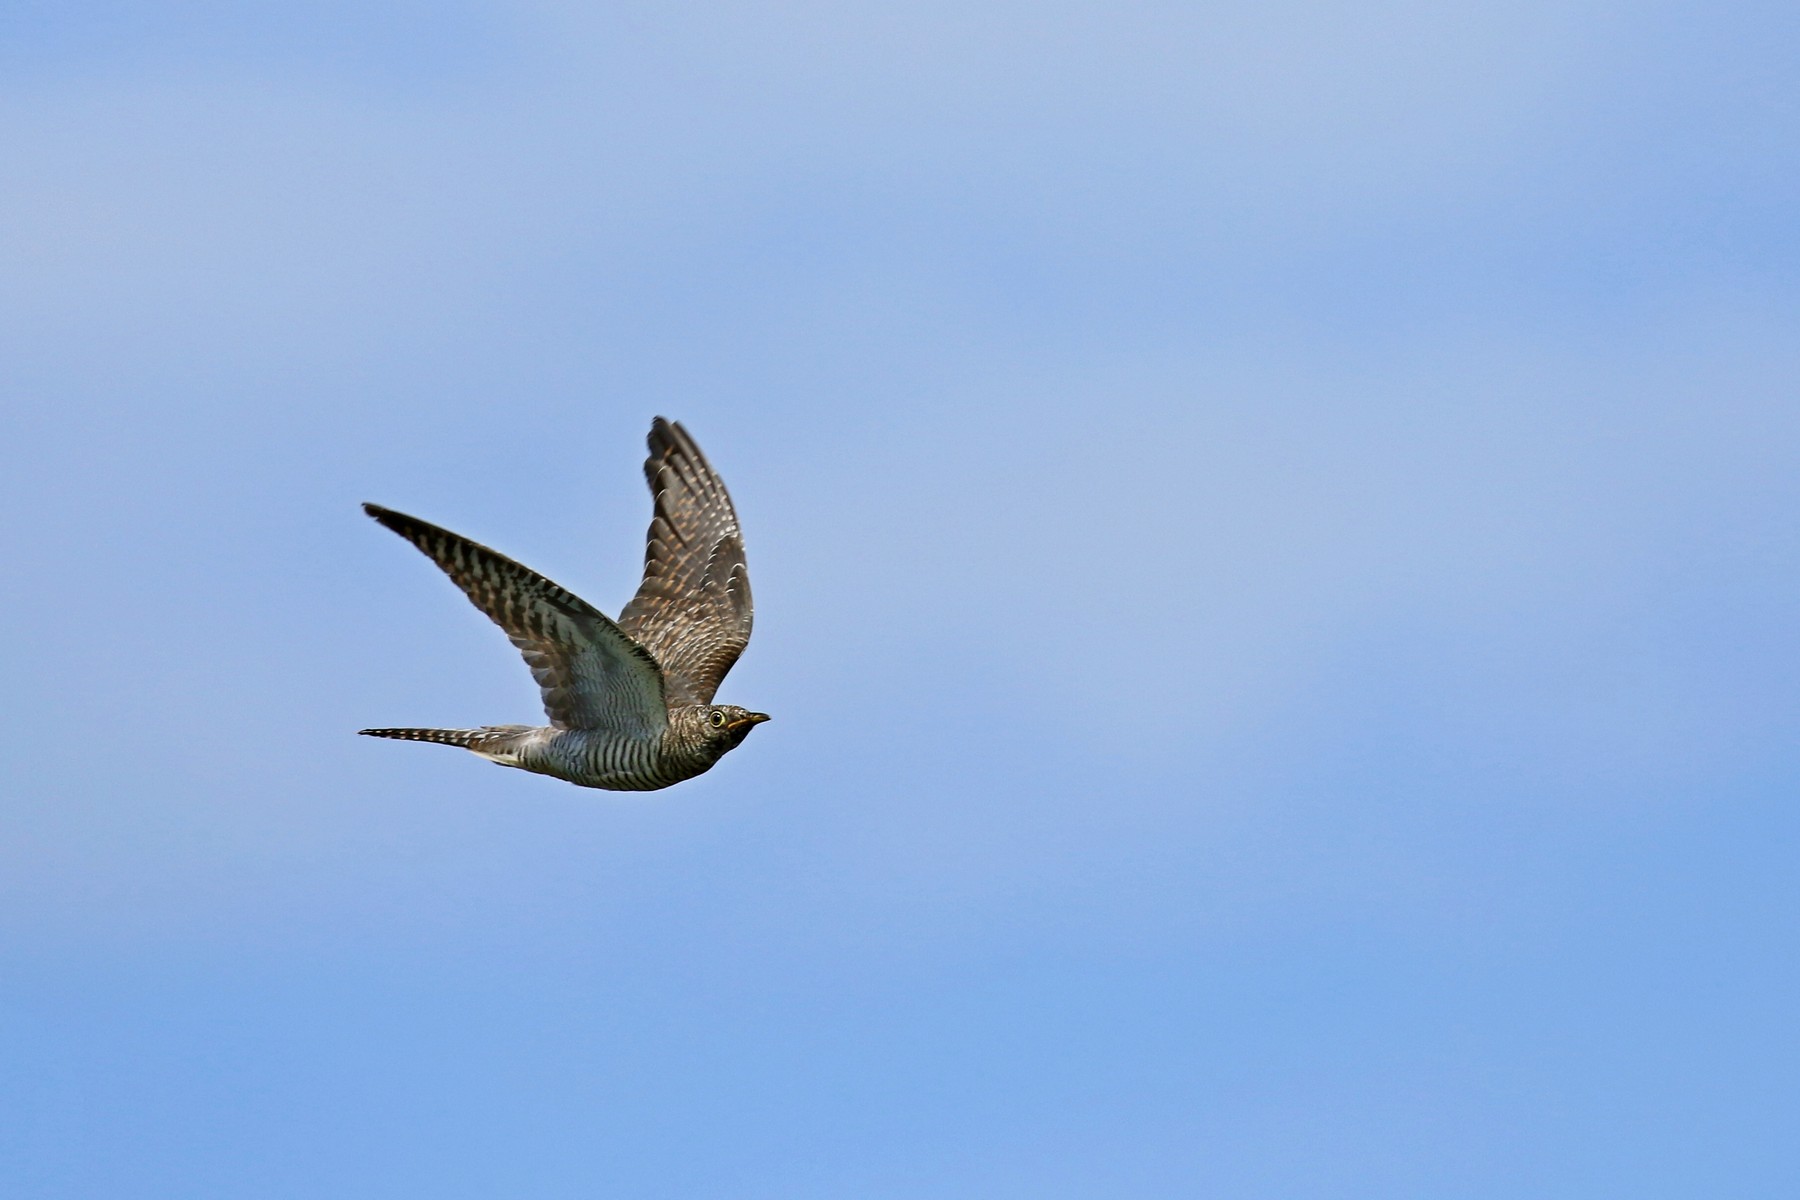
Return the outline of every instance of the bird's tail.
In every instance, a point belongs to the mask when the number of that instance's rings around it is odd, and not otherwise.
[[[359,735],[451,745],[480,752],[496,748],[498,743],[532,727],[514,725],[468,729],[404,728],[378,728],[358,730]]]

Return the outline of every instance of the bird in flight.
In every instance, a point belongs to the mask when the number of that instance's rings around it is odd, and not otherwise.
[[[506,725],[463,729],[381,728],[360,730],[363,735],[460,746],[496,763],[559,778],[581,786],[613,790],[656,790],[704,773],[769,716],[711,700],[724,677],[746,646],[752,629],[752,604],[740,526],[724,484],[682,426],[657,417],[651,426],[645,472],[654,500],[642,584],[616,622],[560,586],[485,546],[413,517],[369,503],[364,511],[428,555],[515,644],[541,688],[548,726]]]

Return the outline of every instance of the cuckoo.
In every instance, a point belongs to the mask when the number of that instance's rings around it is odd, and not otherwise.
[[[582,786],[613,790],[656,790],[704,773],[769,716],[733,705],[715,705],[712,696],[749,641],[753,609],[741,530],[725,485],[682,426],[657,417],[651,426],[645,472],[654,500],[641,585],[616,622],[564,588],[483,545],[413,517],[369,503],[364,511],[428,555],[509,638],[522,654],[542,692],[548,726],[504,725],[460,729],[378,728],[358,731],[368,736],[459,746],[498,764],[552,776]]]

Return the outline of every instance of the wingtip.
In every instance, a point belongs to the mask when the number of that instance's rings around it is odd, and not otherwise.
[[[407,528],[418,523],[416,518],[371,502],[363,502],[362,507],[365,514],[386,528],[405,536]]]
[[[705,459],[696,442],[680,422],[657,416],[653,420],[647,443],[651,456],[646,464],[647,468],[674,457],[690,458],[705,465]]]

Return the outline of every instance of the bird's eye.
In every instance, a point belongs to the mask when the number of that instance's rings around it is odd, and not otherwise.
[[[721,710],[713,710],[710,714],[709,721],[713,728],[724,728],[727,722],[726,714]]]

